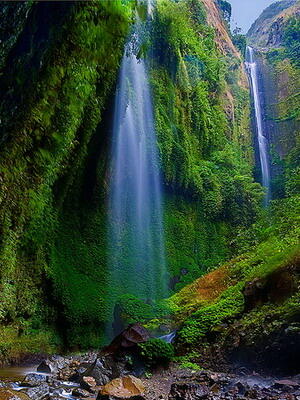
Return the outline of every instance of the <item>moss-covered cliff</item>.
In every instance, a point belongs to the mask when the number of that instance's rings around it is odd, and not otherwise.
[[[249,102],[247,85],[239,54],[235,50],[228,35],[222,38],[222,42],[217,39],[219,30],[226,31],[223,22],[214,2],[210,2],[188,1],[177,3],[162,1],[158,3],[153,28],[153,40],[151,74],[155,104],[157,134],[166,187],[166,226],[168,259],[171,275],[176,276],[179,281],[177,288],[191,281],[202,272],[229,257],[233,253],[228,244],[232,238],[230,227],[246,225],[252,220],[257,209],[257,199],[260,195],[259,187],[254,185],[251,176],[253,166],[252,139],[249,127]]]
[[[28,350],[48,350],[52,331],[41,328],[50,323],[56,331],[58,318],[67,310],[69,295],[67,290],[68,282],[79,278],[74,274],[68,273],[67,260],[63,267],[66,274],[64,278],[55,268],[55,243],[62,240],[60,234],[63,230],[59,223],[67,193],[72,188],[74,195],[71,207],[76,208],[84,193],[88,196],[87,191],[78,188],[80,180],[88,166],[86,160],[92,138],[102,115],[104,107],[112,96],[124,42],[131,19],[131,6],[116,2],[56,2],[30,2],[22,4],[1,3],[1,12],[8,17],[1,22],[3,38],[1,42],[4,58],[0,81],[1,89],[1,192],[0,218],[1,222],[1,312],[1,349],[4,356],[12,348],[18,353],[18,342]],[[8,44],[5,40],[8,28],[13,22],[16,29]],[[107,135],[98,130],[97,146],[101,152],[101,142]],[[83,294],[83,288],[77,288],[77,299]],[[79,233],[82,229],[78,223],[75,230]],[[78,315],[80,320],[82,312],[78,306]],[[69,214],[65,214],[64,222],[68,220]],[[99,314],[97,304],[93,304]]]
[[[249,42],[256,43],[256,53],[259,61],[260,89],[263,101],[264,119],[264,125],[270,146],[270,156],[272,167],[272,191],[275,198],[287,196],[299,192],[299,184],[297,180],[299,160],[299,133],[300,129],[299,116],[300,101],[299,92],[300,77],[299,62],[299,14],[300,6],[298,1],[284,1],[275,4],[266,9],[262,15],[251,28],[248,34]],[[265,26],[267,20],[267,29]]]
[[[2,146],[0,167],[1,273],[1,304],[0,308],[1,350],[3,356],[20,351],[48,351],[60,344],[76,347],[98,346],[104,336],[104,326],[114,306],[110,301],[111,286],[108,277],[106,223],[107,170],[114,96],[118,67],[133,14],[134,1],[110,1],[79,2],[26,2],[15,7],[8,2],[1,3],[1,12],[5,17],[1,26],[3,63],[0,80],[2,120],[1,133]],[[256,219],[262,189],[252,179],[253,159],[252,138],[249,126],[249,93],[240,55],[233,46],[220,12],[213,0],[183,0],[179,2],[162,0],[157,2],[150,31],[146,34],[140,49],[141,56],[146,55],[153,91],[157,133],[165,190],[166,251],[170,274],[170,288],[178,289],[191,282],[205,271],[227,260],[238,251],[234,238]],[[14,36],[7,40],[11,14],[15,17]]]
[[[252,44],[262,43],[263,48],[256,48],[255,52],[260,78],[260,94],[264,111],[264,129],[270,145],[273,201],[252,226],[237,237],[239,255],[230,262],[202,277],[173,296],[170,300],[180,327],[177,345],[183,362],[190,360],[219,369],[232,365],[281,374],[297,373],[300,369],[295,361],[300,353],[299,342],[299,323],[300,313],[299,290],[299,233],[299,107],[299,49],[299,2],[282,11],[282,4],[277,3],[266,10],[249,31],[249,39]],[[265,30],[265,18],[269,18],[271,12],[272,18],[273,30]],[[278,29],[276,42],[272,41],[275,27]]]

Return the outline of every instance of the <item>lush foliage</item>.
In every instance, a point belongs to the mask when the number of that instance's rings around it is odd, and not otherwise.
[[[274,198],[278,198],[287,197],[299,193],[299,170],[300,166],[299,149],[300,132],[299,128],[300,104],[299,87],[300,83],[299,52],[299,17],[292,17],[284,22],[282,36],[283,38],[281,47],[269,50],[264,61],[268,67],[268,77],[265,81],[269,83],[266,86],[266,100],[267,120],[273,121],[269,124],[267,121],[268,130],[272,133],[272,139],[271,156],[273,176],[272,183],[272,191]]]
[[[140,353],[147,366],[153,368],[162,365],[167,366],[174,356],[174,349],[173,344],[167,343],[160,339],[151,339],[146,342],[139,344]]]
[[[45,3],[33,5],[24,29],[7,59],[1,84],[2,88],[9,83],[13,88],[2,96],[1,107],[5,111],[3,121],[6,133],[6,142],[1,151],[1,190],[0,199],[1,251],[0,255],[1,269],[1,324],[24,323],[24,335],[35,324],[40,330],[47,324],[54,324],[57,318],[72,324],[86,320],[87,308],[82,303],[83,295],[86,299],[94,292],[94,299],[100,298],[99,287],[93,291],[92,285],[88,285],[84,293],[83,275],[77,270],[73,275],[74,263],[65,264],[65,250],[60,247],[62,256],[58,258],[55,243],[56,234],[61,232],[58,215],[69,187],[84,169],[83,165],[88,149],[88,144],[100,119],[100,115],[115,80],[124,41],[130,21],[130,6],[124,6],[121,1],[60,4],[54,8]],[[41,35],[35,35],[27,26],[33,26],[49,35],[48,48],[37,43]],[[97,306],[101,300],[91,302],[92,314],[97,313],[92,322],[98,321],[102,311]],[[23,46],[24,40],[33,47],[29,53]],[[15,103],[13,117],[8,104]],[[24,74],[27,65],[31,65],[29,75]],[[20,63],[12,58],[17,53]],[[48,22],[43,21],[46,13]]]
[[[287,56],[300,68],[300,18],[294,17],[292,17],[289,21],[287,25],[285,27],[283,35],[283,40]]]
[[[182,192],[199,199],[206,215],[210,217],[220,217],[224,211],[236,206],[249,212],[257,203],[256,188],[251,179],[251,166],[244,160],[238,143],[232,143],[230,135],[231,128],[225,114],[222,102],[226,83],[224,78],[226,66],[220,60],[219,53],[216,47],[213,30],[205,24],[198,23],[190,17],[189,2],[174,3],[167,1],[159,2],[154,33],[157,39],[154,43],[154,53],[157,61],[152,68],[152,79],[156,104],[156,116],[158,139],[166,182],[173,188],[180,188]],[[254,196],[246,206],[248,196]],[[228,185],[228,177],[232,183]]]
[[[166,304],[152,304],[128,295],[119,297],[120,288],[111,286],[107,253],[107,199],[108,147],[113,99],[118,67],[131,20],[133,1],[70,2],[61,12],[61,24],[57,25],[52,14],[44,27],[39,11],[44,6],[32,3],[33,11],[28,20],[18,23],[21,39],[11,42],[12,49],[17,45],[18,62],[14,62],[14,52],[7,58],[1,81],[1,89],[12,87],[1,103],[5,132],[0,164],[1,286],[0,297],[1,353],[8,357],[16,343],[16,351],[52,351],[63,344],[73,348],[98,347],[104,340],[105,325],[115,310],[125,323],[143,321],[153,330],[171,313]],[[171,291],[179,289],[237,254],[248,253],[240,259],[230,262],[231,272],[220,277],[227,282],[210,297],[192,304],[182,293],[168,301],[180,322],[188,315],[179,336],[181,342],[193,347],[216,325],[239,316],[243,309],[242,287],[245,281],[256,274],[264,275],[290,257],[290,246],[295,245],[296,229],[295,198],[273,207],[278,222],[270,226],[262,221],[251,226],[260,211],[261,187],[252,180],[253,152],[249,121],[249,93],[239,57],[219,48],[213,26],[208,26],[206,11],[200,0],[160,0],[154,13],[151,32],[145,34],[137,55],[147,57],[153,93],[156,124],[165,191],[166,252],[169,265]],[[141,353],[149,366],[169,362],[173,356],[172,346],[154,338],[141,346]],[[288,155],[286,193],[295,194],[297,190],[297,146]],[[34,33],[23,30],[25,24],[47,31],[48,39],[36,44]],[[225,17],[229,18],[230,9],[227,2],[219,1]],[[32,44],[31,51],[21,53],[23,40]],[[138,7],[139,16],[145,17],[145,8]],[[32,64],[30,75],[24,74],[25,67]],[[124,278],[129,264],[129,260],[124,260]],[[238,276],[240,283],[229,287]]]
[[[245,56],[247,43],[246,36],[240,33],[236,32],[236,34],[234,31],[233,37],[233,41],[234,45],[238,48],[243,56]]]
[[[151,320],[152,324],[154,319],[164,318],[170,314],[170,311],[164,303],[158,304],[150,304],[146,303],[132,295],[126,294],[121,296],[119,300],[116,303],[115,310],[117,310],[125,326],[132,323],[143,323],[145,326]]]
[[[230,225],[246,225],[253,221],[258,210],[261,196],[261,187],[253,182],[252,173],[253,154],[249,124],[249,96],[240,67],[241,60],[230,54],[221,54],[216,44],[214,28],[207,25],[204,8],[201,2],[194,0],[174,2],[164,0],[158,3],[153,24],[150,70],[155,104],[156,124],[160,154],[167,191],[165,196],[166,248],[171,274],[171,286],[179,288],[190,282],[205,271],[229,258],[235,251],[227,245],[232,240]]]
[[[221,294],[216,298],[212,296],[205,298],[201,289],[205,284],[205,275],[198,285],[190,287],[190,293],[183,291],[174,297],[174,306],[177,314],[186,319],[182,328],[179,333],[179,345],[181,349],[186,348],[192,349],[199,348],[208,341],[209,335],[218,333],[218,327],[225,323],[230,324],[242,317],[245,324],[252,322],[254,327],[261,322],[264,312],[257,308],[248,319],[245,303],[244,289],[246,284],[255,279],[261,279],[267,287],[267,281],[274,282],[268,286],[275,285],[274,277],[278,272],[287,270],[294,271],[295,277],[291,278],[296,282],[298,273],[299,253],[298,245],[300,236],[299,221],[299,195],[285,200],[279,200],[273,203],[271,210],[261,217],[251,228],[248,232],[238,237],[241,254],[237,259],[232,260],[222,272],[221,279],[210,280],[210,291],[218,293],[218,287],[226,278],[227,284],[221,288]],[[265,300],[264,307],[270,308],[282,325],[289,318],[295,317],[300,311],[299,295],[291,296],[289,292],[281,299],[279,289],[272,289],[278,292],[273,294],[278,300]],[[275,323],[269,325],[270,332],[278,327]],[[283,285],[284,274],[278,275]],[[200,296],[199,300],[195,301],[196,296]],[[187,319],[186,313],[191,314]],[[184,309],[178,308],[179,304]]]

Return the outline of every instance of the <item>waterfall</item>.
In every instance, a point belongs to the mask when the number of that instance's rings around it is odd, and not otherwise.
[[[149,303],[152,303],[167,296],[167,282],[164,241],[162,198],[162,192],[158,158],[158,154],[151,93],[148,77],[147,66],[145,60],[137,57],[136,45],[140,40],[141,25],[145,26],[151,20],[148,16],[148,22],[137,21],[126,47],[121,65],[115,101],[109,189],[109,226],[108,230],[109,250],[108,265],[110,278],[110,300],[115,301],[123,294],[131,294]],[[147,7],[150,13],[152,3],[148,0]]]
[[[270,172],[268,152],[268,143],[267,139],[264,134],[262,113],[258,81],[257,63],[255,61],[253,48],[247,45],[246,60],[246,66],[249,73],[251,85],[254,104],[255,117],[259,152],[260,163],[261,167],[262,179],[262,184],[266,191],[264,202],[266,206],[270,199],[271,194],[270,191]]]

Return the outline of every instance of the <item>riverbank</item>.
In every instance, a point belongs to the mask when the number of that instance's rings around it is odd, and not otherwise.
[[[175,363],[166,369],[159,369],[152,373],[140,374],[140,371],[128,370],[129,364],[120,359],[113,362],[111,356],[100,356],[95,353],[88,353],[83,355],[63,356],[55,355],[43,361],[38,366],[16,367],[0,369],[0,400],[33,400],[94,399],[101,400],[107,399],[114,400],[126,398],[145,400],[166,399],[173,400],[206,399],[210,400],[227,399],[241,399],[300,400],[300,375],[292,377],[279,378],[262,376],[245,370],[232,374],[203,370],[197,371],[190,368],[180,368]],[[119,397],[103,394],[103,389],[113,380],[118,383],[116,378],[121,376],[129,376],[129,380],[134,382],[134,391],[132,385],[127,387],[127,392]],[[137,387],[140,392],[137,396],[135,391]],[[134,374],[140,376],[135,378]]]

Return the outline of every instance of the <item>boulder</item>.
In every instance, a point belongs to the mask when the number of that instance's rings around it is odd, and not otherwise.
[[[100,354],[102,355],[117,354],[128,349],[135,347],[137,344],[145,342],[150,338],[150,335],[146,328],[139,324],[131,324],[114,339],[111,344],[104,348],[103,349]]]
[[[142,399],[145,388],[142,381],[138,378],[130,375],[119,378],[116,378],[104,386],[97,396],[97,400],[106,399]]]
[[[27,396],[28,395],[31,400],[41,400],[48,399],[49,397],[50,389],[49,391],[49,387],[47,384],[44,384],[34,387],[31,388],[26,391]]]
[[[197,383],[193,382],[184,381],[182,382],[178,382],[174,383],[171,385],[171,389],[168,398],[170,400],[193,400],[204,399],[208,398],[209,392],[209,387],[204,384]]]
[[[103,394],[99,393],[96,399],[97,400],[122,400],[125,398],[115,397],[117,396],[102,395]],[[140,395],[136,395],[138,396],[132,396],[128,398],[125,399],[127,400],[146,400],[144,396]]]
[[[46,363],[50,366],[51,370],[51,373],[56,373],[69,366],[72,361],[72,359],[70,358],[57,355],[52,355],[47,361],[46,359]]]
[[[51,387],[50,390],[50,399],[52,400],[53,397],[63,397],[63,393],[66,391],[65,388],[61,387]]]
[[[32,387],[40,385],[46,383],[48,379],[49,378],[45,375],[40,374],[36,373],[30,373],[26,375],[22,383],[23,386],[27,386]]]
[[[109,360],[103,357],[104,358],[99,358],[95,360],[95,362],[91,365],[84,371],[82,375],[85,377],[93,377],[97,385],[104,385],[114,378],[112,368],[113,370],[113,364],[110,363]]]
[[[72,392],[72,396],[82,398],[86,398],[90,396],[90,392],[81,388],[74,388]]]
[[[90,392],[94,392],[97,384],[94,378],[89,376],[83,376],[81,379],[80,384],[82,388]]]
[[[116,360],[111,356],[107,355],[102,357],[97,358],[94,363],[89,366],[83,373],[82,376],[87,376],[91,377],[95,379],[97,385],[103,386],[104,385],[113,379],[129,373],[130,372],[126,366],[127,362],[125,358]]]
[[[65,400],[66,398],[67,397],[55,396],[54,397],[52,396],[48,399],[51,400]]]
[[[49,374],[54,372],[54,367],[49,360],[43,360],[39,365],[37,368],[37,372],[45,373]]]
[[[6,388],[0,388],[0,399],[3,400],[31,400],[25,393]]]

